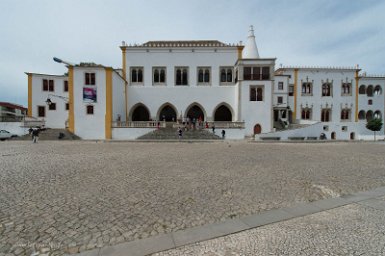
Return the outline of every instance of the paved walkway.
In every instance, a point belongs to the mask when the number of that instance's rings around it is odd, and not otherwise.
[[[385,186],[376,189],[345,196],[327,199],[305,204],[300,204],[293,207],[271,210],[262,213],[193,228],[161,235],[84,252],[76,255],[83,256],[94,256],[98,255],[109,256],[129,255],[136,256],[153,254],[157,256],[172,255],[266,255],[270,254],[301,255],[319,254],[358,255],[366,254],[371,255],[385,255]]]
[[[381,143],[256,143],[220,141],[209,143],[156,143],[128,142],[110,143],[86,141],[44,141],[34,144],[29,141],[11,141],[0,142],[0,256],[21,256],[36,253],[40,255],[59,256],[84,252],[98,248],[103,248],[225,221],[238,219],[271,210],[292,207],[300,203],[313,202],[385,186],[385,147]]]

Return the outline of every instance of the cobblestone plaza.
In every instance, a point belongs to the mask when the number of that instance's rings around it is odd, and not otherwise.
[[[378,143],[277,143],[222,142],[193,143],[158,143],[122,142],[110,143],[85,141],[73,142],[42,141],[37,144],[23,141],[0,142],[0,255],[29,255],[34,252],[41,254],[61,255],[65,253],[74,253],[107,246],[225,220],[232,219],[277,208],[288,207],[300,202],[310,202],[371,189],[385,185],[385,145]],[[295,220],[279,227],[284,233],[292,225],[298,225]],[[301,222],[305,230],[307,226]]]

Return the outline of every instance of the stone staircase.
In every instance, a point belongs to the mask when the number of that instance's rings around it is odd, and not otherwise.
[[[64,129],[53,129],[47,128],[46,130],[42,130],[39,135],[39,140],[80,140],[81,138],[69,132],[68,130]],[[15,139],[19,140],[32,140],[32,136],[28,134],[25,135],[17,138]],[[62,132],[63,137],[59,138],[59,137]]]
[[[139,140],[179,140],[178,135],[178,128],[167,127],[165,128],[161,128],[158,130],[153,131],[142,136],[137,139]],[[221,139],[220,137],[205,129],[200,130],[196,129],[197,130],[192,130],[184,131],[183,129],[183,134],[181,140],[217,140]],[[217,133],[221,131],[216,131]]]

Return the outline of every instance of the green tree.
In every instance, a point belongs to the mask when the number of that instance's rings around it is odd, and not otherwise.
[[[367,122],[366,127],[368,129],[374,132],[374,142],[376,139],[376,131],[380,131],[382,127],[383,124],[382,119],[375,118]]]

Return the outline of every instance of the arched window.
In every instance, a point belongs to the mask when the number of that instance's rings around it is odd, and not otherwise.
[[[134,83],[143,83],[143,67],[132,67],[131,70],[131,82]]]
[[[360,110],[358,116],[359,120],[364,120],[366,117],[366,112],[364,110]]]
[[[176,68],[176,70],[175,75],[176,73],[175,81],[176,85],[188,85],[188,69],[186,68]]]
[[[226,71],[226,69],[221,69],[221,83],[223,83],[227,82]]]
[[[329,83],[324,83],[322,86],[322,96],[331,96],[331,84]]]
[[[176,85],[181,85],[182,83],[182,71],[181,69],[177,69],[176,72]]]
[[[153,69],[153,82],[154,86],[156,84],[164,84],[165,82],[165,72],[166,68],[160,67],[158,67]]]
[[[143,70],[142,69],[138,69],[138,81],[139,83],[143,82]]]
[[[366,94],[366,86],[365,85],[361,85],[359,88],[359,94]]]
[[[342,95],[350,95],[351,93],[351,83],[343,83],[342,86]]]
[[[302,94],[306,94],[306,85],[304,82],[302,85]]]
[[[302,84],[302,95],[311,95],[312,93],[312,83],[310,82],[305,82],[303,83]]]
[[[311,109],[309,108],[303,108],[301,112],[301,118],[304,120],[310,120],[311,118]]]
[[[330,120],[330,116],[331,110],[329,109],[322,109],[321,114],[321,121],[324,122],[329,122]]]
[[[187,85],[188,84],[188,80],[187,69],[183,69],[182,72],[182,83],[183,85]]]
[[[210,82],[210,70],[209,68],[205,68],[201,67],[202,68],[198,68],[198,83],[201,84],[206,84]]]
[[[210,70],[209,69],[205,69],[204,78],[204,82],[209,83],[210,81]]]
[[[374,114],[373,118],[376,119],[382,119],[382,115],[380,110],[378,110],[374,112]]]
[[[137,70],[135,69],[134,68],[131,72],[131,82],[137,82]]]
[[[204,79],[204,73],[202,69],[199,69],[198,74],[198,81],[199,83],[203,83]]]
[[[257,101],[263,101],[263,89],[260,87],[258,87],[257,90]]]
[[[371,85],[370,84],[367,88],[366,92],[368,97],[372,97],[373,95],[373,86]]]
[[[160,74],[160,83],[165,83],[166,73],[165,69],[161,69]]]
[[[226,79],[227,77],[226,82],[231,83],[232,81],[232,74],[233,72],[231,68],[228,68],[226,74]]]
[[[256,101],[257,97],[256,89],[255,87],[251,87],[250,90],[250,101]]]
[[[349,109],[342,109],[341,112],[341,121],[346,121],[350,120],[350,116],[351,110]]]
[[[373,111],[369,110],[366,114],[366,119],[368,122],[372,120],[373,118]]]
[[[159,70],[157,69],[154,70],[154,75],[153,79],[154,83],[159,83],[160,81],[160,77]]]
[[[374,94],[377,95],[381,95],[382,94],[382,90],[380,85],[377,85],[374,89]]]

